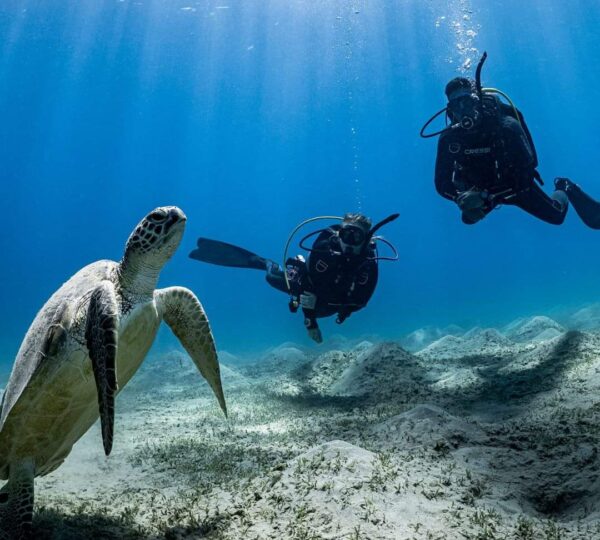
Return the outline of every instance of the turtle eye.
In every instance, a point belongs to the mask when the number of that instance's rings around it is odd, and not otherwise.
[[[154,221],[161,221],[165,219],[165,214],[162,212],[158,211],[154,211],[149,215],[149,219],[153,220]]]

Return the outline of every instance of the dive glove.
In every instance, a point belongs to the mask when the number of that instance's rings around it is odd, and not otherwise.
[[[468,211],[481,208],[485,205],[488,198],[488,194],[486,191],[470,190],[463,192],[459,193],[455,199],[457,204],[462,211]]]
[[[555,190],[558,190],[563,191],[568,193],[572,188],[575,184],[568,178],[562,177],[558,177],[554,179]]]

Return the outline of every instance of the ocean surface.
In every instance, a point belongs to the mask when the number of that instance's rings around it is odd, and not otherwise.
[[[600,294],[600,232],[587,229],[572,210],[563,227],[547,225],[515,208],[502,208],[474,227],[464,226],[454,205],[438,196],[432,182],[437,141],[419,139],[420,126],[445,104],[444,85],[458,74],[472,75],[483,50],[489,53],[482,82],[506,91],[525,115],[535,141],[548,192],[555,176],[568,176],[599,199],[600,95],[600,3],[591,1],[438,0],[208,0],[63,0],[3,0],[0,6],[0,198],[2,213],[0,243],[0,372],[8,370],[30,322],[48,297],[79,268],[98,259],[120,259],[128,235],[145,213],[160,205],[179,205],[189,217],[183,244],[161,275],[160,286],[181,285],[194,289],[206,307],[219,348],[237,353],[256,351],[288,341],[309,345],[300,314],[289,314],[286,296],[268,287],[261,272],[208,266],[187,258],[199,235],[224,240],[280,261],[289,232],[304,218],[362,210],[376,222],[397,211],[401,217],[381,231],[400,251],[399,263],[381,263],[379,286],[367,309],[353,315],[342,327],[329,320],[320,323],[325,335],[398,337],[424,325],[501,325],[518,316],[554,312],[596,301]]]

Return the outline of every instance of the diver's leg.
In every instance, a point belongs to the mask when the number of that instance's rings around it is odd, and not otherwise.
[[[589,227],[593,229],[600,229],[600,203],[588,195],[576,184],[565,178],[556,178],[555,183],[556,189],[563,189],[566,193],[569,200],[582,221]]]
[[[560,225],[564,222],[568,209],[568,200],[565,192],[561,190],[556,190],[550,198],[538,185],[532,183],[528,189],[519,192],[509,203],[517,206],[532,215],[550,224]]]
[[[267,261],[266,277],[266,281],[274,288],[285,293],[289,293],[289,289],[287,284],[285,278],[284,272],[278,264],[272,261]]]
[[[322,343],[323,340],[322,335],[315,317],[306,312],[313,311],[304,309],[303,310],[305,317],[304,323],[310,338],[317,343]]]

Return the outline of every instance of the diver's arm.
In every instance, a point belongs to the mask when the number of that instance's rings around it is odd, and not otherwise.
[[[376,261],[371,261],[366,266],[363,271],[358,272],[355,278],[355,287],[353,292],[349,298],[347,305],[342,306],[338,311],[338,316],[336,321],[339,325],[354,312],[361,310],[368,304],[376,288],[378,277],[378,267]]]
[[[435,171],[435,187],[438,193],[443,197],[450,200],[454,200],[458,193],[457,189],[453,182],[454,168],[454,158],[448,150],[449,146],[448,138],[443,135],[439,137],[437,153]]]
[[[502,119],[502,130],[504,141],[506,151],[508,155],[508,161],[516,168],[523,171],[533,171],[536,163],[535,155],[528,140],[525,132],[517,120],[509,116]]]

